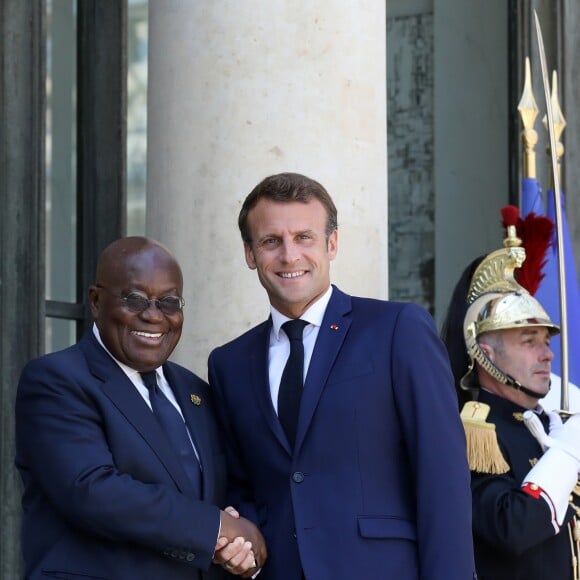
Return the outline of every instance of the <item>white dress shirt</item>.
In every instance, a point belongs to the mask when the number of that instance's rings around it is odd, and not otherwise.
[[[272,326],[270,337],[268,361],[270,391],[273,405],[277,414],[278,402],[278,394],[282,375],[285,365],[290,353],[290,342],[286,334],[280,327],[290,319],[271,306]],[[307,374],[314,347],[325,312],[332,293],[332,285],[313,305],[308,308],[300,318],[308,322],[303,331],[304,359],[304,380]]]
[[[103,342],[96,324],[93,324],[93,333],[99,343],[117,364],[126,375],[135,387],[148,406],[152,410],[148,388],[145,385],[138,371],[121,362],[112,355]],[[155,370],[158,387],[178,412],[180,416],[184,419],[182,411],[168,382],[164,375],[162,365]],[[191,437],[187,425],[184,421],[185,426],[193,448],[199,462],[199,455]]]

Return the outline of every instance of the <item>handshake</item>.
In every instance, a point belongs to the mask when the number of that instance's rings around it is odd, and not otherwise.
[[[267,552],[263,536],[255,525],[250,521],[240,516],[239,512],[231,506],[220,512],[220,532],[216,543],[213,563],[220,565],[228,572],[233,575],[238,575],[244,578],[255,578],[266,560]]]

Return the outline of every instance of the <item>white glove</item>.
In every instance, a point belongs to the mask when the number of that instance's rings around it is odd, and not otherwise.
[[[539,418],[534,412],[529,410],[524,413],[524,423],[532,435],[538,440],[544,451],[548,448],[557,448],[563,450],[580,463],[580,413],[573,414],[564,424],[558,413],[554,412],[548,413],[550,421],[550,435],[546,434]]]
[[[559,433],[559,431],[563,428],[564,424],[560,415],[557,411],[547,412],[549,419],[549,430],[550,434],[556,437]]]
[[[551,446],[552,442],[550,436],[551,435],[557,438],[560,430],[563,426],[563,423],[559,414],[554,411],[546,413],[549,418],[549,431],[550,435],[545,431],[542,423],[537,413],[530,410],[526,410],[523,415],[524,423],[530,432],[538,442],[544,452]]]
[[[580,467],[580,414],[573,414],[564,425],[560,418],[553,417],[550,413],[550,436],[545,433],[538,417],[532,412],[525,412],[524,417],[525,424],[532,434],[547,450],[539,461],[525,477],[521,485],[531,484],[540,488],[549,498],[548,504],[553,508],[553,519],[561,526],[568,507],[569,496],[578,480],[578,471]]]

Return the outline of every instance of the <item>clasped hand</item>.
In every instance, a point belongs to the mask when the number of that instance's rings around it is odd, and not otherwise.
[[[217,540],[213,562],[223,566],[229,573],[246,578],[253,577],[264,564],[267,557],[267,552],[264,539],[257,527],[247,519],[240,517],[239,513],[231,506],[220,512],[220,536]]]

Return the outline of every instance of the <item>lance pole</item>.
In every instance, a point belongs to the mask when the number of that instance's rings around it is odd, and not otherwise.
[[[544,90],[548,131],[550,140],[550,153],[552,165],[552,174],[554,190],[554,199],[556,215],[556,222],[559,283],[560,314],[561,348],[561,410],[569,412],[568,355],[567,310],[566,279],[563,236],[563,225],[561,195],[557,154],[557,144],[554,123],[554,117],[553,100],[550,92],[546,61],[546,57],[541,29],[537,13],[534,9],[535,22],[542,75],[542,82]]]

